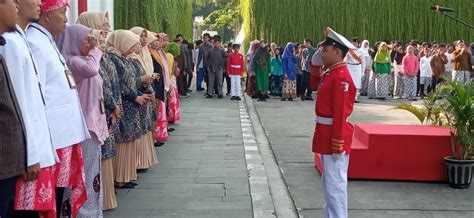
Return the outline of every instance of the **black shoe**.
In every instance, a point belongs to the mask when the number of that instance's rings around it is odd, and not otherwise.
[[[265,94],[264,97],[266,99],[270,99],[270,96],[267,94]]]
[[[280,102],[281,101],[286,101],[286,99],[285,98],[281,98]]]
[[[203,88],[197,88],[197,91],[202,91],[206,89]]]
[[[236,97],[236,100],[241,101],[242,99],[240,97]]]
[[[162,142],[157,141],[157,142],[154,143],[154,147],[160,147],[164,145],[166,143]]]
[[[384,97],[380,98],[378,98],[378,100],[383,101],[385,101],[387,99]]]
[[[293,101],[293,98],[289,98],[288,101]]]
[[[305,96],[301,96],[301,101],[305,101],[306,100]]]
[[[137,169],[137,173],[146,173],[148,170],[149,169]],[[138,184],[130,182],[131,183],[137,185],[138,185]]]
[[[118,189],[131,189],[135,188],[135,185],[133,185],[130,183],[126,183],[122,186],[115,185],[115,188]]]
[[[233,96],[229,99],[232,100],[236,100],[236,98],[237,97]]]
[[[305,100],[308,100],[313,101],[314,99],[310,96],[306,96]]]
[[[175,128],[171,127],[167,129],[168,132],[172,132],[175,131]]]
[[[230,93],[226,93],[226,96],[230,96]]]
[[[207,93],[206,98],[211,99],[213,98],[213,96],[208,94]]]
[[[353,102],[357,103],[361,103],[357,100]]]
[[[253,99],[257,99],[258,97],[258,95],[252,95],[251,98]]]
[[[218,98],[221,99],[223,98],[223,95],[218,95]]]

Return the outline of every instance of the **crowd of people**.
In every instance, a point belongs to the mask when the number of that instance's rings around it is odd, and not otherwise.
[[[227,55],[223,48],[219,36],[211,37],[207,34],[196,43],[196,63],[200,63],[197,68],[197,91],[205,90],[202,86],[203,79],[206,83],[206,98],[212,98],[212,94],[217,94],[219,98],[223,98],[222,91],[223,83],[227,81],[227,94],[240,97],[240,83],[228,82],[229,76],[246,76],[246,93],[259,101],[266,101],[271,95],[284,101],[292,101],[297,98],[303,100],[313,100],[312,94],[318,89],[319,83],[324,67],[320,59],[322,50],[321,46],[314,46],[313,41],[306,38],[302,44],[290,42],[283,48],[274,43],[268,43],[262,40],[255,40],[250,43],[249,49],[245,57],[246,64],[238,57],[230,57],[234,53],[240,55],[239,45],[231,44],[227,45]],[[400,42],[395,40],[388,42],[376,42],[373,48],[367,40],[361,41],[357,38],[353,38],[352,42],[356,49],[350,49],[345,58],[347,65],[357,89],[356,100],[358,104],[360,95],[373,99],[385,100],[389,98],[402,98],[416,102],[417,97],[423,98],[440,83],[447,79],[451,79],[464,84],[472,79],[474,58],[474,43],[468,45],[463,39],[448,44],[435,42],[431,43],[425,42],[419,43],[414,40],[404,45]],[[231,92],[233,86],[239,86],[238,94]],[[214,84],[210,89],[208,84]]]
[[[193,59],[190,46],[180,34],[172,43],[167,33],[155,33],[141,27],[135,27],[129,30],[110,31],[108,12],[83,12],[74,25],[67,25],[66,11],[68,7],[67,0],[24,1],[5,0],[0,2],[0,45],[0,90],[0,121],[2,128],[0,135],[0,217],[103,217],[103,210],[110,210],[118,207],[114,189],[137,187],[138,173],[145,173],[148,168],[158,163],[155,147],[162,146],[169,138],[169,132],[174,131],[172,124],[180,120],[180,97],[188,97],[192,79]]]

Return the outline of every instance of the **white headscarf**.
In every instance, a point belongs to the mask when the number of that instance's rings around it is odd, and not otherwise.
[[[368,40],[363,40],[362,44],[361,45],[360,50],[361,50],[364,57],[368,57],[370,56],[369,51],[370,50],[370,44]],[[364,45],[365,44],[367,43],[369,46],[369,47],[365,48]]]

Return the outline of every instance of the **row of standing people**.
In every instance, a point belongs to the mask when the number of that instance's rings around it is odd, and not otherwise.
[[[305,39],[304,44],[300,45],[292,42],[288,42],[284,49],[273,43],[269,45],[264,41],[255,40],[251,42],[249,51],[247,54],[247,66],[248,76],[246,90],[248,95],[259,99],[259,101],[266,101],[271,94],[276,97],[280,97],[281,101],[292,101],[299,97],[302,101],[309,100],[313,100],[312,93],[317,90],[319,75],[312,74],[311,63],[313,55],[319,50],[313,46],[313,42],[309,39]]]
[[[169,43],[169,37],[164,33],[156,34],[138,26],[129,30],[117,30],[109,34],[109,21],[107,12],[87,12],[80,15],[76,25],[65,25],[68,2],[64,0],[42,0],[40,5],[34,1],[22,1],[15,3],[11,0],[1,3],[3,31],[0,50],[2,67],[2,98],[0,102],[1,124],[7,128],[1,135],[0,198],[0,217],[103,217],[102,211],[116,208],[115,188],[132,188],[136,186],[137,172],[143,172],[158,162],[155,148],[168,139],[168,130],[173,130],[169,125],[180,119],[177,80],[178,65],[176,60],[182,48],[176,43]]]
[[[443,82],[445,78],[449,78],[464,84],[471,80],[472,64],[474,45],[471,45],[471,52],[463,40],[459,40],[450,45],[434,43],[431,47],[427,42],[420,45],[415,42],[411,42],[405,46],[401,46],[399,42],[394,42],[390,44],[383,42],[376,43],[375,50],[370,49],[369,41],[365,40],[361,43],[357,38],[353,38],[353,45],[359,48],[347,53],[346,60],[349,70],[358,90],[357,97],[359,93],[372,99],[377,99],[384,100],[390,97],[401,98],[405,98],[409,100],[416,101],[417,97],[425,97],[429,91],[434,90],[439,83]]]

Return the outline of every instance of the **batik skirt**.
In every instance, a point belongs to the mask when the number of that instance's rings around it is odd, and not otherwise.
[[[282,99],[288,99],[293,98],[293,99],[297,97],[296,90],[296,80],[292,80],[284,79],[283,84],[283,88]]]
[[[56,187],[70,189],[73,194],[68,207],[63,207],[63,211],[68,212],[75,218],[79,210],[87,199],[87,195],[85,182],[84,163],[82,147],[79,143],[71,146],[56,150],[60,162],[55,165],[50,167],[42,168],[38,179],[30,182],[20,179],[18,181],[16,187],[15,210],[28,210],[39,211],[40,217],[54,218],[57,216],[56,205]]]
[[[167,129],[168,127],[167,115],[166,110],[166,105],[164,101],[158,101],[157,106],[157,112],[158,116],[156,121],[155,140],[158,141],[162,142],[167,141],[169,137]]]
[[[177,88],[173,88],[170,90],[169,99],[169,107],[168,122],[173,123],[180,120],[180,105],[178,92]]]

